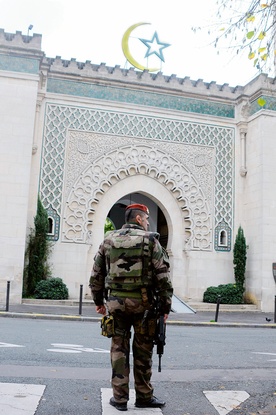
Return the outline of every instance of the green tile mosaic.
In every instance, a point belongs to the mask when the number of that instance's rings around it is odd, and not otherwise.
[[[128,103],[175,110],[215,116],[219,117],[234,118],[235,114],[234,105],[223,104],[205,100],[200,100],[175,96],[137,90],[134,91],[126,88],[119,88],[88,83],[49,78],[47,84],[47,91],[53,93],[71,95],[98,99]]]
[[[0,54],[0,70],[28,73],[34,74],[38,74],[39,72],[39,60],[37,59],[31,59],[29,58],[12,56]]]
[[[250,114],[251,115],[252,115],[259,111],[263,109],[267,109],[272,111],[276,111],[276,97],[262,95],[262,96],[259,97],[251,103]],[[258,103],[259,98],[262,98],[266,102],[264,106],[260,106]]]

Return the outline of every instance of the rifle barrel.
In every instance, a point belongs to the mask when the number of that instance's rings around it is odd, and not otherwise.
[[[158,372],[161,372],[161,359],[162,355],[160,353],[159,355],[159,359]]]

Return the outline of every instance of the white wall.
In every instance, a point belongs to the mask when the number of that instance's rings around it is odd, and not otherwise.
[[[32,150],[35,111],[38,81],[38,76],[22,74],[18,75],[15,73],[0,71],[0,123],[1,127],[0,144],[0,225],[0,302],[5,302],[7,281],[11,280],[10,303],[21,303],[22,285],[22,279],[24,259],[28,204]]]
[[[247,240],[248,247],[247,274],[246,288],[257,299],[259,307],[264,311],[273,311],[274,307],[275,287],[275,282],[272,273],[272,263],[276,261],[276,177],[275,158],[276,154],[275,145],[276,118],[275,113],[262,111],[250,121],[248,126],[247,141],[247,160],[248,172],[246,178],[245,190],[246,196],[244,207],[246,212],[245,227],[245,233]]]

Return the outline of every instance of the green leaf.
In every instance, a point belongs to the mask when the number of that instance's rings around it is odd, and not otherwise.
[[[256,31],[251,31],[246,34],[247,39],[250,39],[254,36],[255,32]]]

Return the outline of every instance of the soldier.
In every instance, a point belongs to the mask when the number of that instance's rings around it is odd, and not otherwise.
[[[151,384],[152,366],[152,357],[156,324],[156,316],[151,314],[153,295],[157,292],[161,302],[161,313],[164,313],[165,322],[171,309],[171,300],[173,291],[170,279],[168,257],[158,241],[159,234],[148,231],[149,209],[144,205],[138,203],[127,206],[125,214],[125,224],[122,229],[109,232],[100,246],[95,258],[90,281],[90,286],[97,313],[106,315],[105,298],[109,315],[113,317],[114,329],[111,346],[112,383],[113,395],[109,403],[118,410],[126,411],[129,398],[129,379],[130,367],[129,362],[131,327],[135,330],[132,346],[133,354],[133,366],[136,397],[135,406],[139,408],[152,408],[165,406],[165,402],[153,396],[153,388]]]

